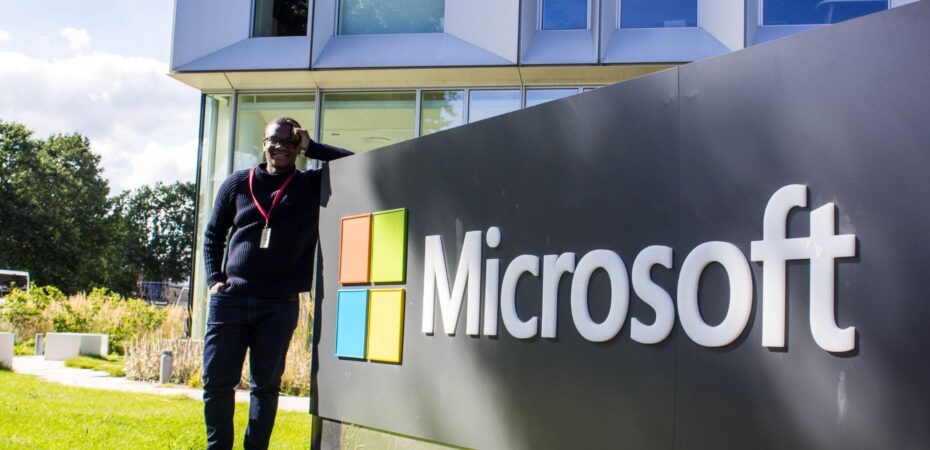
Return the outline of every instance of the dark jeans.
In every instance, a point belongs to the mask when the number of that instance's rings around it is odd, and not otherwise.
[[[244,449],[267,449],[276,415],[281,376],[283,372],[288,345],[298,320],[299,304],[296,295],[288,298],[269,299],[222,294],[212,294],[210,300],[207,327],[204,343],[204,356],[203,375],[206,431],[209,449],[231,449],[233,445],[234,388],[239,382],[246,351],[249,349],[251,391],[248,424],[245,434]]]

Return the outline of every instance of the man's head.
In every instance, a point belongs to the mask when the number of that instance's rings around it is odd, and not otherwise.
[[[297,156],[300,152],[299,148],[300,140],[294,130],[301,127],[294,119],[287,117],[280,117],[272,121],[266,126],[263,141],[263,150],[268,169],[270,172],[286,172],[292,170],[295,166],[295,161]]]

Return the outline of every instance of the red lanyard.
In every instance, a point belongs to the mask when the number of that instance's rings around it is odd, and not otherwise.
[[[249,173],[249,190],[255,205],[266,221],[265,226],[267,229],[270,218],[270,214],[278,202],[296,174],[296,168],[283,183],[274,198],[268,211],[266,212],[254,194],[253,183],[254,174],[256,169],[254,166]]]

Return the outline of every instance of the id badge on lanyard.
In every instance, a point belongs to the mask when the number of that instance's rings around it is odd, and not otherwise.
[[[266,249],[270,247],[271,238],[270,215],[273,210],[283,195],[286,189],[293,179],[296,174],[296,170],[286,179],[278,191],[273,200],[271,205],[267,211],[263,208],[254,193],[253,184],[254,175],[256,168],[253,167],[249,174],[249,188],[254,204],[265,219],[265,224],[262,230],[259,243],[259,248]]]

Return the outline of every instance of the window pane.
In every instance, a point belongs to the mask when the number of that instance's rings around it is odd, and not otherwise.
[[[549,30],[586,29],[588,25],[588,0],[543,0],[542,5],[542,29]]]
[[[267,124],[276,118],[284,116],[293,118],[313,136],[314,130],[314,94],[240,94],[238,98],[236,128],[236,136],[234,158],[234,171],[249,168],[264,161],[262,137]],[[297,167],[304,170],[306,161],[304,157],[299,157]]]
[[[856,0],[764,0],[763,25],[831,24],[839,22],[886,9],[888,1]]]
[[[354,92],[352,93],[323,93],[322,118],[322,131],[321,138],[323,142],[356,152],[362,152],[414,138],[416,92]]]
[[[464,92],[460,90],[453,91],[426,91],[422,92],[420,134],[425,135],[456,127],[464,123]]]
[[[526,98],[525,107],[529,107],[541,104],[550,101],[555,100],[579,93],[577,89],[572,88],[570,89],[531,89],[526,91]]]
[[[308,0],[255,0],[253,23],[253,37],[282,36],[306,36],[308,20]]]
[[[200,158],[200,181],[198,199],[195,259],[195,265],[193,278],[192,309],[192,334],[196,340],[204,336],[209,298],[203,256],[203,234],[211,213],[218,189],[228,175],[229,157],[230,95],[207,95],[202,120],[203,131],[202,152]]]
[[[444,32],[444,20],[445,0],[340,0],[339,34],[347,35],[362,34],[428,33]]]
[[[697,0],[620,0],[621,6],[620,22],[622,28],[653,28],[676,27],[692,27],[697,26]]]
[[[472,90],[469,94],[469,122],[473,122],[514,111],[520,109],[520,90]]]

